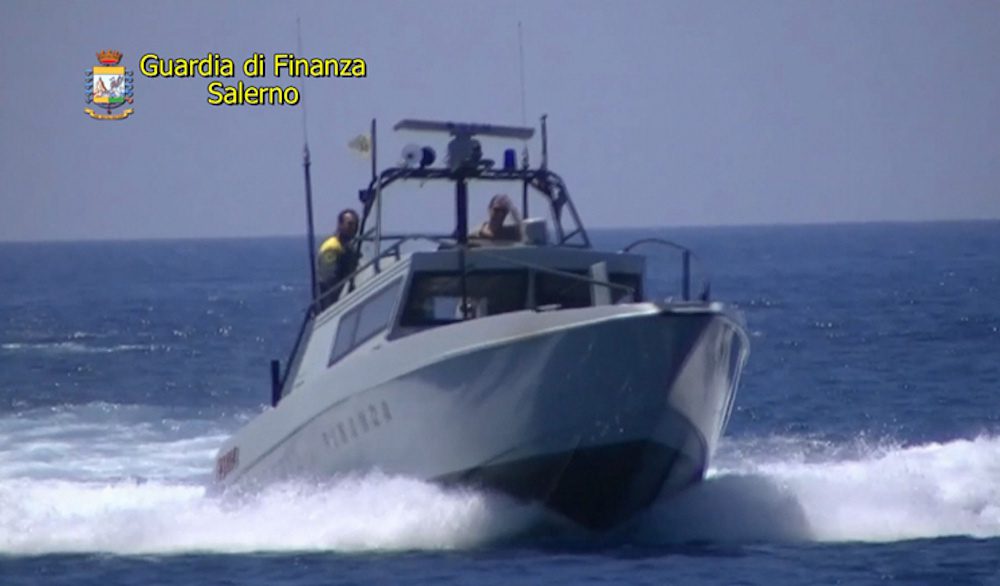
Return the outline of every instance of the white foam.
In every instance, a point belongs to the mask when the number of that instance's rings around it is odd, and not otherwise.
[[[199,485],[125,482],[105,484],[58,481],[17,480],[0,482],[0,552],[19,554],[96,551],[126,554],[193,552],[332,551],[438,549],[468,548],[517,531],[530,523],[534,513],[531,509],[471,491],[452,491],[413,480],[372,474],[320,486],[282,484],[238,501],[206,497]]]
[[[0,553],[35,553],[93,551],[124,553],[228,552],[318,550],[346,551],[467,548],[505,538],[537,525],[543,519],[537,510],[474,491],[448,490],[412,479],[373,475],[343,479],[321,486],[287,483],[238,500],[205,497],[204,488],[218,445],[251,414],[237,413],[210,419],[186,418],[167,408],[95,404],[32,410],[0,416],[0,475]],[[622,537],[628,541],[680,542],[693,541],[885,541],[958,535],[1000,538],[1000,437],[982,437],[906,447],[860,441],[838,444],[793,437],[727,440],[705,482],[680,495],[660,502]]]
[[[981,436],[975,439],[911,446],[871,446],[862,440],[846,447],[790,438],[775,438],[763,441],[733,442],[703,484],[674,499],[661,503],[644,522],[644,531],[652,533],[654,539],[675,540],[746,541],[750,540],[889,541],[962,535],[983,538],[1000,536],[1000,437]]]
[[[216,420],[176,420],[163,408],[97,403],[38,410],[0,416],[0,436],[12,441],[0,443],[0,553],[28,554],[99,551],[128,554],[203,551],[230,552],[318,550],[352,551],[369,550],[443,549],[470,547],[519,530],[538,514],[532,509],[497,497],[466,490],[449,490],[412,479],[388,477],[378,474],[341,479],[323,486],[288,483],[273,486],[256,495],[222,499],[205,496],[205,487],[219,444],[250,415],[241,412]]]
[[[152,352],[158,350],[161,346],[150,344],[123,344],[111,346],[94,346],[76,342],[13,342],[0,344],[0,350],[13,351],[33,351],[53,353],[98,354],[125,352]],[[73,338],[79,338],[75,334]]]
[[[185,481],[205,478],[219,444],[236,428],[239,418],[174,420],[163,408],[118,405],[106,403],[92,403],[85,405],[39,409],[0,417],[0,436],[9,441],[0,443],[0,478],[56,479],[84,481],[107,481],[129,477]]]

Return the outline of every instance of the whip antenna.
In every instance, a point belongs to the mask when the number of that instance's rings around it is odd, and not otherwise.
[[[519,75],[520,79],[521,114],[521,123],[522,127],[527,126],[526,113],[526,90],[522,23],[519,19],[518,24]],[[523,169],[529,169],[529,153],[526,141],[522,149],[521,163]],[[522,209],[524,214],[527,215],[527,183],[523,185],[522,202]]]
[[[302,118],[304,142],[308,150],[308,144],[306,94],[305,88],[306,84],[304,79],[301,87],[302,103]],[[301,20],[297,16],[297,54],[301,57],[303,53],[302,45],[301,24]]]
[[[312,200],[310,167],[311,163],[307,129],[307,114],[305,94],[305,80],[303,80],[301,92],[302,96],[302,102],[303,138],[304,142],[303,161],[307,219],[307,240],[309,255],[312,299],[315,307],[315,301],[319,298],[319,294],[316,273],[316,250]],[[301,19],[297,17],[297,35],[298,45],[297,49],[300,56],[302,52]]]
[[[524,56],[523,41],[522,24],[520,20],[518,23],[518,36],[519,58],[520,87],[521,99],[521,122],[522,126],[526,126],[526,90],[525,77]]]

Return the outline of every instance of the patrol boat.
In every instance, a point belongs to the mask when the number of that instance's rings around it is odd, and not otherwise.
[[[475,486],[539,504],[588,529],[605,530],[625,522],[662,495],[671,495],[701,480],[728,421],[749,346],[741,316],[710,297],[707,282],[692,296],[692,252],[668,241],[655,241],[676,248],[680,257],[679,292],[673,299],[651,299],[644,277],[646,258],[632,251],[646,239],[617,252],[594,250],[562,179],[548,168],[545,118],[541,118],[542,163],[534,169],[512,149],[504,150],[502,165],[485,158],[480,138],[525,142],[534,136],[534,128],[403,120],[394,129],[448,135],[446,163],[435,167],[432,147],[408,146],[402,163],[379,172],[373,155],[371,183],[359,193],[364,207],[357,245],[367,252],[360,267],[325,295],[315,294],[285,369],[272,360],[272,405],[221,446],[214,471],[215,489],[227,489],[294,477],[322,480],[373,469],[441,483]],[[388,187],[418,181],[425,191],[454,198],[455,229],[447,234],[391,234],[383,231],[383,210],[406,202],[392,199]],[[524,238],[516,243],[479,239],[469,236],[470,184],[511,184],[520,191]],[[531,217],[536,208],[548,217]]]

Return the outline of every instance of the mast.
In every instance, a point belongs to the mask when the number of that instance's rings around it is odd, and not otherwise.
[[[311,289],[312,301],[315,302],[319,298],[318,284],[316,276],[316,254],[315,237],[310,170],[311,163],[308,142],[306,141],[304,147],[304,155],[303,164],[304,170],[305,190],[307,221],[307,232],[311,285]]]

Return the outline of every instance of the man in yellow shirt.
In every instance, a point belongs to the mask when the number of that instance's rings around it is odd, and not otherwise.
[[[317,262],[317,273],[320,286],[321,307],[325,308],[337,300],[340,294],[340,287],[335,291],[330,290],[357,269],[359,255],[354,246],[354,239],[357,233],[359,222],[358,213],[351,209],[344,209],[338,216],[338,228],[336,234],[324,241],[320,247]]]

